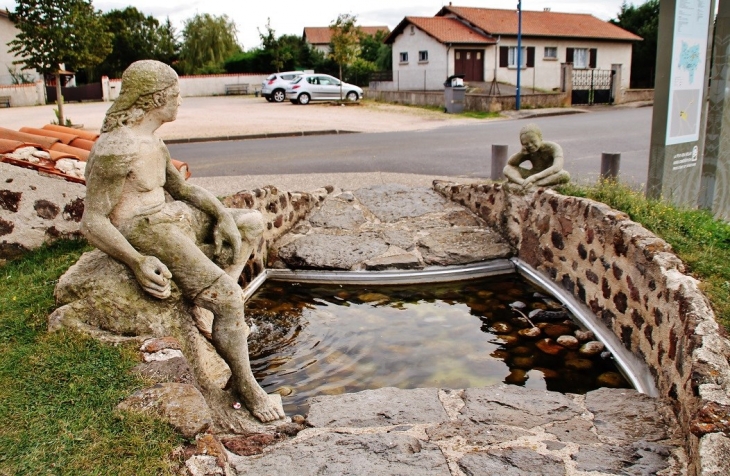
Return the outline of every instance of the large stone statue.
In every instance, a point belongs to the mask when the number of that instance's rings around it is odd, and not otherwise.
[[[520,141],[523,147],[519,152],[510,157],[503,171],[509,182],[516,184],[524,189],[534,186],[552,186],[569,182],[570,176],[568,172],[563,170],[564,160],[562,149],[559,145],[553,142],[543,141],[542,132],[536,124],[529,124],[520,130]],[[526,162],[530,162],[532,166],[529,170],[521,166]]]
[[[167,147],[153,134],[163,123],[175,120],[180,100],[177,74],[168,66],[156,61],[146,60],[133,63],[124,73],[119,97],[108,111],[98,140],[91,152],[86,168],[87,189],[82,229],[91,244],[129,266],[143,290],[158,299],[170,297],[172,280],[184,295],[198,306],[210,310],[214,316],[212,335],[213,345],[230,367],[233,377],[233,389],[253,415],[264,423],[285,417],[280,403],[268,396],[255,380],[250,367],[247,342],[249,329],[244,320],[244,305],[242,291],[237,281],[252,250],[254,241],[263,232],[263,219],[258,211],[226,209],[210,192],[186,182],[172,164]],[[219,267],[208,255],[226,268]],[[166,191],[174,200],[166,200]]]

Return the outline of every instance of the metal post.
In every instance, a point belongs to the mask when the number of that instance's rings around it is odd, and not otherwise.
[[[603,180],[609,179],[612,180],[617,180],[620,168],[620,161],[621,153],[610,153],[602,152],[601,162],[600,177]]]
[[[497,180],[502,180],[504,177],[503,170],[506,165],[508,158],[508,145],[492,145],[491,174],[491,179],[496,181]]]

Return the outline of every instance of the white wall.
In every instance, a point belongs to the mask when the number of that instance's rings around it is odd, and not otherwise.
[[[17,60],[17,57],[10,53],[7,43],[15,38],[18,32],[14,25],[4,14],[0,14],[0,85],[8,85],[13,84],[12,77],[7,68],[9,68],[14,71],[20,71],[20,66],[13,65],[13,61]],[[37,80],[39,75],[33,70],[24,70],[32,81]]]
[[[625,89],[629,88],[630,81],[631,43],[581,40],[563,40],[537,39],[529,38],[523,38],[522,47],[535,47],[535,68],[523,68],[521,72],[521,88],[530,88],[533,84],[533,77],[535,86],[540,89],[551,90],[560,86],[560,64],[566,62],[566,48],[597,48],[597,69],[610,70],[612,64],[623,64],[621,87]],[[498,46],[517,46],[516,38],[503,38],[496,48],[487,48],[485,55],[485,81],[491,81],[494,76],[494,65],[495,55],[499,55]],[[497,67],[497,81],[516,85],[516,68]],[[544,59],[544,50],[546,46],[557,47],[558,53],[557,59]]]
[[[45,104],[45,87],[42,81],[35,82],[37,83],[13,85],[0,85],[0,96],[6,96],[10,97],[10,101],[11,107],[32,106]]]
[[[179,81],[181,97],[210,96],[225,95],[225,85],[230,84],[249,84],[249,93],[253,94],[255,90],[260,90],[262,83],[269,74],[222,74],[216,75],[181,76]],[[116,99],[119,95],[121,84],[121,79],[112,79],[108,81],[109,87],[108,92],[104,89],[104,98],[112,101]],[[105,82],[101,83],[105,88]]]
[[[392,46],[393,77],[394,90],[436,90],[443,89],[443,84],[448,76],[448,71],[453,69],[453,55],[447,62],[447,47],[415,26],[411,35],[411,25],[405,29],[403,34],[397,36]],[[419,62],[419,51],[428,51],[428,61]],[[400,63],[400,52],[408,52],[408,63]]]

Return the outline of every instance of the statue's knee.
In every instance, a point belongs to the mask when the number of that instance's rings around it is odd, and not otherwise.
[[[262,236],[265,227],[264,219],[261,213],[256,210],[244,209],[232,209],[231,211],[237,226],[246,239],[250,241]]]

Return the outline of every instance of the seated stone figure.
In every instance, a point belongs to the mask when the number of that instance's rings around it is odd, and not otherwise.
[[[231,368],[233,389],[253,415],[264,422],[285,417],[280,403],[268,396],[255,380],[250,367],[247,342],[249,329],[244,320],[243,293],[237,281],[257,239],[263,231],[263,221],[260,213],[252,210],[228,210],[210,192],[186,182],[172,164],[166,145],[153,134],[162,124],[175,120],[180,100],[177,74],[168,66],[157,61],[146,60],[133,63],[124,73],[119,97],[107,112],[100,136],[92,150],[86,168],[87,190],[82,229],[91,243],[130,268],[143,290],[158,299],[170,297],[172,280],[179,287],[183,295],[195,304],[212,312],[214,316],[212,335],[213,345]],[[226,267],[222,270],[198,245],[207,241],[209,253]],[[166,191],[175,201],[166,199]]]
[[[559,145],[553,142],[543,141],[541,131],[537,125],[529,124],[520,130],[520,141],[523,147],[519,152],[510,157],[503,171],[509,182],[516,184],[525,189],[535,186],[542,186],[547,187],[569,182],[570,176],[568,172],[563,170],[564,160],[562,149]],[[531,169],[527,169],[521,166],[526,162],[531,162]]]

